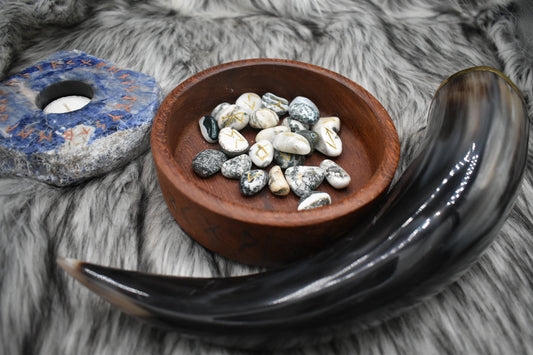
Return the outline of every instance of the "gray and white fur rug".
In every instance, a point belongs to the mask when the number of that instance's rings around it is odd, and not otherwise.
[[[384,105],[395,123],[403,147],[399,173],[409,164],[425,130],[428,107],[434,92],[445,78],[460,70],[479,65],[489,65],[503,71],[519,87],[528,102],[529,116],[533,117],[533,4],[509,0],[383,0],[339,1],[299,0],[211,1],[163,0],[149,1],[123,0],[0,0],[0,72],[3,79],[58,51],[76,49],[155,77],[165,95],[185,79],[205,68],[239,59],[263,57],[292,59],[315,64],[342,74],[366,88]],[[223,276],[246,274],[257,270],[238,264],[208,252],[185,235],[167,210],[156,177],[150,149],[119,169],[72,187],[57,188],[29,179],[5,177],[0,179],[0,354],[241,354],[239,350],[221,348],[155,328],[125,315],[95,295],[58,268],[55,258],[62,256],[128,269],[172,275]],[[287,352],[298,354],[533,354],[533,169],[531,159],[513,212],[490,247],[459,280],[412,309],[378,326],[321,344]]]

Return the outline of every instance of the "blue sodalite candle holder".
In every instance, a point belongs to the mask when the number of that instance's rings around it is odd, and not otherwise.
[[[79,51],[59,52],[0,83],[0,175],[12,175],[34,178],[56,186],[66,186],[109,171],[137,156],[148,147],[150,128],[161,99],[160,91],[153,77],[123,68],[117,65]],[[86,96],[92,100],[80,110],[64,113],[46,113],[42,110],[51,101],[67,95]]]

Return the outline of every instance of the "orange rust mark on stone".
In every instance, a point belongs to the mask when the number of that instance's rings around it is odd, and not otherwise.
[[[0,121],[7,121],[7,120],[9,116],[8,114],[3,114],[1,115],[0,116]]]
[[[95,68],[99,68],[105,66],[105,63],[103,62],[99,62],[95,67]]]

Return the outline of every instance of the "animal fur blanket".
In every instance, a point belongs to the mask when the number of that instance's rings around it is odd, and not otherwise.
[[[261,57],[293,59],[322,66],[346,76],[370,91],[385,107],[396,125],[403,149],[398,172],[412,160],[414,150],[424,136],[428,107],[434,92],[445,78],[460,70],[479,65],[489,65],[503,71],[520,89],[527,100],[530,118],[533,114],[532,5],[525,0],[450,0],[384,0],[338,1],[298,0],[212,1],[161,0],[149,1],[125,0],[0,0],[0,71],[3,79],[59,51],[76,49],[155,77],[165,95],[186,78],[206,68],[233,60]],[[0,354],[237,354],[245,351],[222,348],[153,327],[125,315],[71,278],[56,265],[56,257],[64,256],[122,268],[164,274],[190,276],[226,276],[250,273],[257,270],[232,262],[207,251],[184,234],[167,209],[157,182],[151,151],[146,151],[123,167],[75,186],[59,188],[29,179],[8,177],[0,178]],[[533,167],[529,163],[521,190],[511,215],[490,247],[456,283],[397,317],[369,329],[289,352],[301,354],[533,354],[533,204]]]

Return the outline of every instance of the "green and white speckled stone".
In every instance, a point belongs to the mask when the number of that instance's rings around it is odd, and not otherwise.
[[[351,181],[350,175],[339,165],[335,162],[328,159],[326,159],[321,162],[320,167],[325,170],[326,174],[325,178],[331,186],[337,189],[341,189],[347,187]]]
[[[301,130],[305,130],[309,129],[309,125],[297,120],[290,117],[283,118],[282,125],[285,126],[289,127],[292,132],[297,132]]]
[[[298,206],[297,210],[299,211],[312,209],[322,207],[331,204],[331,198],[329,194],[325,192],[313,191],[301,197]]]
[[[302,165],[305,161],[306,157],[307,156],[288,153],[286,153],[275,150],[274,153],[274,160],[276,164],[277,164],[284,170],[288,168],[293,166],[297,166]]]
[[[262,103],[263,107],[269,108],[278,114],[278,116],[282,116],[286,114],[288,110],[289,106],[289,101],[286,99],[278,96],[272,93],[268,92],[262,96]]]
[[[221,172],[223,176],[229,179],[240,179],[243,174],[251,169],[252,165],[252,161],[248,155],[249,154],[242,154],[224,162],[221,168]]]
[[[309,99],[301,96],[297,96],[296,98],[292,100],[289,106],[288,111],[291,118],[295,119],[304,123],[308,125],[312,125],[316,123],[319,119],[319,111],[316,105]]]
[[[242,175],[240,181],[239,188],[241,192],[244,196],[251,196],[256,194],[260,192],[268,183],[269,178],[267,173],[263,170],[256,169],[250,170]]]
[[[290,167],[285,170],[285,177],[291,189],[297,196],[301,197],[315,190],[321,184],[324,179],[325,175],[325,171],[321,168],[316,166],[293,166],[295,167]]]
[[[205,178],[213,175],[217,173],[221,168],[223,164],[227,159],[226,155],[222,152],[218,150],[212,149],[207,149],[198,153],[195,157],[192,162],[192,167],[195,173],[200,177]]]

